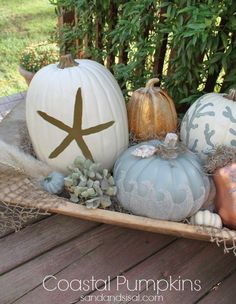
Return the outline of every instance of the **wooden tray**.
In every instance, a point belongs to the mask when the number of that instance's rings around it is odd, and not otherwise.
[[[20,205],[27,208],[32,207],[52,213],[61,214],[86,220],[98,222],[106,224],[115,225],[134,229],[163,234],[199,240],[210,241],[216,240],[231,244],[236,242],[236,231],[225,229],[220,229],[195,226],[185,223],[176,222],[159,220],[113,211],[101,209],[89,209],[85,206],[73,203],[63,198],[63,204],[61,198],[59,203],[56,207],[45,206],[41,203],[37,206],[35,202],[29,203],[29,201],[26,203],[20,202]]]
[[[49,212],[62,214],[64,215],[76,217],[86,220],[93,221],[135,229],[164,234],[187,238],[207,241],[211,241],[212,239],[211,235],[214,234],[214,238],[221,239],[231,243],[234,241],[236,242],[236,231],[221,229],[209,228],[190,225],[189,224],[167,221],[152,219],[145,217],[132,215],[118,212],[100,209],[91,210],[84,206],[69,202],[64,202],[66,203],[61,206],[54,208],[49,208]]]
[[[182,223],[158,220],[112,211],[100,209],[92,210],[80,205],[64,200],[64,203],[52,208],[45,208],[48,212],[61,214],[69,216],[81,218],[81,219],[93,221],[135,229],[164,234],[193,239],[208,241],[212,241],[213,239],[217,239],[223,242],[227,242],[232,243],[236,242],[236,231],[224,229],[218,230],[220,229],[201,227]],[[17,123],[25,120],[24,113],[25,111],[24,106],[24,100],[17,105],[1,124],[0,133],[0,138],[6,140],[6,133],[9,133],[10,129],[15,129],[11,133],[15,134],[11,138],[7,137],[9,143],[16,143],[19,139],[19,135],[15,133],[17,129],[16,127]],[[31,207],[36,207],[33,201]],[[43,211],[44,207],[39,206]],[[28,202],[25,206],[29,207]],[[23,207],[24,203],[22,203]]]

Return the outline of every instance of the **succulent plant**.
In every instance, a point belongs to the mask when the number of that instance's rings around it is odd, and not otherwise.
[[[81,156],[78,156],[75,160],[73,164],[69,169],[72,173],[64,179],[66,189],[70,194],[70,200],[75,203],[84,203],[87,207],[91,209],[95,209],[99,207],[105,208],[111,205],[111,197],[116,195],[117,189],[114,180],[112,176],[107,169],[102,168],[100,164],[92,162],[92,161]]]

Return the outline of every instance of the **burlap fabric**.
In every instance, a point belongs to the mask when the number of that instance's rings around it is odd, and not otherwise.
[[[231,230],[224,227],[223,229],[212,228],[208,227],[207,228],[203,226],[198,226],[199,233],[200,232],[206,232],[208,233],[210,237],[210,241],[217,244],[218,247],[223,246],[224,252],[225,253],[227,253],[232,252],[236,257],[236,231]],[[224,236],[227,235],[227,238]]]
[[[0,236],[10,229],[19,230],[31,220],[40,216],[49,214],[48,210],[53,207],[53,209],[66,203],[66,199],[50,194],[44,191],[39,187],[39,183],[33,179],[12,168],[0,166]],[[215,242],[219,246],[223,244],[225,254],[226,253],[232,251],[236,256],[236,231],[229,230],[225,228],[221,230],[213,228],[212,229],[198,226],[199,232],[203,231],[208,233],[212,242]],[[25,121],[21,119],[20,128],[20,136],[18,136],[14,139],[8,139],[8,143],[17,142],[16,146],[20,148],[23,151],[29,153],[31,150],[31,145],[26,128]],[[6,136],[6,130],[12,125],[12,121],[14,122],[14,114],[12,120],[5,124],[3,130],[0,123],[0,138],[1,140],[1,131],[4,136]],[[117,208],[113,210],[120,212],[127,212],[127,211]],[[13,124],[15,129],[13,134],[16,134],[17,126]],[[224,238],[227,233],[228,237]],[[118,201],[116,206],[119,206]],[[17,114],[17,108],[15,110]]]
[[[62,205],[65,201],[64,199],[48,193],[39,188],[37,184],[36,184],[27,177],[12,170],[5,170],[2,172],[0,172],[0,235],[5,234],[9,229],[13,229],[17,231],[27,224],[29,221],[42,215],[49,215],[48,209],[51,207],[55,208],[60,205]]]
[[[4,235],[7,232],[13,230],[17,231],[34,220],[43,215],[49,215],[48,208],[57,206],[63,204],[64,200],[56,196],[50,194],[44,191],[39,187],[39,183],[24,174],[16,168],[6,167],[0,163],[0,236]],[[26,126],[25,115],[25,102],[23,101],[18,103],[8,115],[0,122],[0,139],[9,144],[13,144],[23,152],[27,153],[34,154]],[[4,104],[0,104],[0,108],[5,105]]]

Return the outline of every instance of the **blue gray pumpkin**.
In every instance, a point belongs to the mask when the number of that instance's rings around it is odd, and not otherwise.
[[[216,147],[220,145],[224,145],[236,147],[236,90],[231,89],[229,94],[208,93],[196,100],[196,101],[189,109],[182,120],[180,133],[181,139],[188,147],[192,151],[196,153],[205,161],[208,155],[215,151]]]
[[[197,156],[185,148],[181,151],[177,148],[175,143],[152,140],[147,142],[132,146],[122,154],[115,164],[114,171],[114,177],[118,192],[117,195],[122,206],[134,214],[162,220],[180,221],[192,215],[198,211],[207,199],[210,191],[210,179],[203,173],[201,161]],[[165,153],[157,155],[155,150],[161,147]]]
[[[42,181],[42,186],[44,190],[52,194],[59,194],[63,191],[64,187],[64,177],[65,177],[62,173],[55,171],[51,173]]]

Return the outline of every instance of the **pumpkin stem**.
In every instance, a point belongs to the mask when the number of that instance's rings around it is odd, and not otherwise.
[[[167,134],[164,141],[164,145],[168,147],[169,148],[175,148],[177,145],[178,140],[178,136],[174,133],[167,133]]]
[[[230,89],[228,94],[226,96],[227,98],[233,101],[236,101],[236,89]]]
[[[51,182],[52,178],[52,176],[48,176],[44,178],[44,181],[47,182]]]
[[[159,78],[153,78],[151,79],[147,82],[145,87],[148,88],[153,88],[155,84],[160,82]]]
[[[57,67],[61,69],[67,68],[70,67],[78,66],[79,65],[73,58],[71,54],[65,54],[67,55],[62,55],[60,58],[60,59],[59,63]]]
[[[160,157],[167,160],[173,159],[177,158],[180,154],[184,153],[189,150],[187,150],[186,146],[179,142],[178,141],[178,136],[174,133],[167,133],[167,134],[163,143],[157,145],[156,148],[155,154]]]

